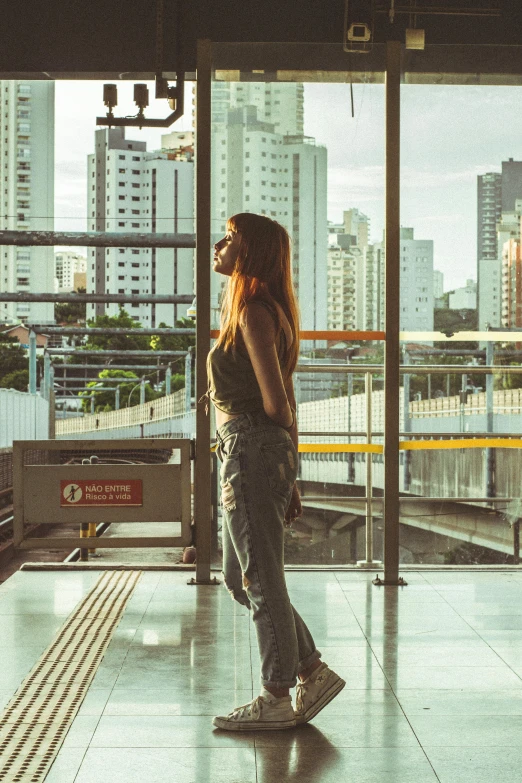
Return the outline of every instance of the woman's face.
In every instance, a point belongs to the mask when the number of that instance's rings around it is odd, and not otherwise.
[[[240,248],[241,241],[241,237],[239,233],[228,230],[225,236],[214,245],[214,252],[213,265],[214,271],[224,275],[231,276],[233,272]]]

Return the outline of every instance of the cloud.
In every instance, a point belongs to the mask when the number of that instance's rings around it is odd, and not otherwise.
[[[445,187],[453,185],[468,184],[476,186],[476,179],[478,175],[483,174],[489,171],[499,171],[499,165],[489,165],[476,164],[458,169],[445,170],[441,168],[426,169],[422,170],[414,166],[405,166],[401,167],[401,188],[416,188],[420,189]]]

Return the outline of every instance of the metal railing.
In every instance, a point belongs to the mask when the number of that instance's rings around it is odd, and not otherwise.
[[[383,373],[381,365],[325,364],[298,364],[295,371],[299,373],[338,373],[365,376],[366,430],[341,432],[335,431],[300,431],[300,436],[331,437],[347,436],[349,442],[352,437],[366,437],[366,443],[300,444],[300,451],[313,452],[315,447],[319,451],[331,451],[356,452],[365,454],[366,468],[365,495],[357,498],[349,497],[349,501],[362,500],[365,506],[366,560],[357,562],[358,566],[381,565],[373,559],[373,509],[376,504],[383,508],[384,498],[373,497],[372,454],[376,452],[376,445],[372,441],[372,436],[383,436],[384,432],[372,432],[372,375]],[[453,431],[441,433],[437,432],[413,433],[407,428],[399,433],[400,438],[399,449],[405,452],[429,448],[486,448],[489,468],[489,453],[495,448],[522,448],[522,438],[518,438],[511,433],[504,434],[491,432],[466,433],[466,438],[462,438],[462,433]],[[492,365],[472,366],[438,365],[415,365],[415,372],[412,365],[404,365],[399,368],[400,375],[406,376],[423,372],[434,372],[440,374],[451,374],[456,370],[458,375],[485,374],[491,376],[500,372],[522,374],[522,367],[509,367]],[[399,498],[399,503],[424,501],[442,503],[478,503],[492,506],[516,500],[508,497],[499,498],[489,495],[470,498],[455,497],[404,496]],[[513,562],[519,564],[520,520],[513,522]],[[409,417],[410,401],[404,397],[404,405],[406,424]],[[485,395],[486,404],[493,405],[493,394]],[[383,453],[383,445],[377,447]],[[489,488],[489,477],[486,480]],[[492,425],[492,419],[487,423]]]

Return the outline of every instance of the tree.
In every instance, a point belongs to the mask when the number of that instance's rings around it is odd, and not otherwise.
[[[501,367],[506,367],[513,366],[520,367],[520,362],[506,359],[501,357],[497,364],[501,365],[499,368],[498,375],[495,371],[494,380],[494,390],[505,390],[521,388],[522,386],[522,375],[519,374],[503,372]]]
[[[155,350],[187,351],[191,347],[195,347],[195,335],[188,335],[184,334],[178,335],[164,335],[161,334],[152,336],[150,342],[151,347]],[[184,317],[176,320],[175,324],[175,328],[187,328],[194,329],[194,320]],[[173,370],[177,371],[184,374],[185,368],[185,360],[183,356],[178,359],[174,359],[171,363]],[[168,328],[167,324],[163,322],[159,324],[159,328]]]
[[[4,375],[0,380],[0,388],[9,388],[24,392],[28,392],[29,378],[29,373],[28,369],[18,369]]]
[[[478,327],[478,321],[477,310],[468,309],[456,310],[446,308],[434,309],[434,331],[439,331],[448,334],[454,334],[461,331],[476,331]],[[474,349],[478,347],[478,342],[461,341],[463,342],[452,342],[450,347],[454,350],[465,349]],[[447,348],[449,343],[443,342],[438,342],[434,345],[439,348]]]
[[[132,334],[94,334],[89,336],[84,348],[92,349],[125,351],[128,350],[146,350],[150,349],[150,339],[146,335]],[[122,307],[117,316],[102,315],[91,319],[87,323],[88,327],[105,328],[118,328],[127,330],[132,329],[141,328],[141,324],[136,322]],[[122,363],[126,361],[124,356],[120,357],[115,357],[113,361]]]
[[[194,335],[180,334],[182,335],[155,335],[151,338],[150,343],[152,348],[157,351],[161,350],[186,351],[190,348],[194,348],[196,340]],[[169,361],[174,372],[171,383],[171,388],[173,392],[185,385],[185,357],[182,356]],[[193,319],[183,317],[175,321],[175,328],[187,328],[194,329],[195,323]],[[192,362],[190,383],[192,388],[195,381],[195,362]],[[163,321],[159,326],[163,328],[168,327]],[[182,379],[175,382],[175,378]]]
[[[95,412],[110,411],[115,409],[116,385],[120,386],[120,407],[128,407],[130,397],[130,407],[140,404],[140,377],[132,371],[123,371],[115,368],[101,371],[98,376],[98,380],[88,382],[86,391],[79,392],[78,396],[82,399],[82,409],[88,413],[91,409],[90,395],[94,392],[95,396]],[[164,395],[164,390],[157,391],[148,383],[145,387],[145,398],[147,402],[158,398]],[[129,382],[118,384],[107,384],[107,378],[128,378]],[[97,387],[103,387],[107,385],[114,386],[114,391],[96,391]]]
[[[70,303],[57,303],[55,306],[55,319],[57,324],[62,325],[73,323],[85,322],[86,318],[86,303],[82,302],[72,302]],[[86,289],[79,287],[76,293],[86,293]]]
[[[457,565],[505,564],[512,562],[513,556],[506,553],[502,553],[491,549],[467,542],[463,542],[452,550],[444,553],[444,564]]]
[[[28,357],[25,350],[20,344],[17,338],[10,336],[4,332],[0,332],[0,379],[4,379],[19,370],[28,370]],[[3,388],[12,388],[5,386]],[[27,391],[27,387],[23,390]]]

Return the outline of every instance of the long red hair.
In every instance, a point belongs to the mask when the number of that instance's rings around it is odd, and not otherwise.
[[[287,349],[286,363],[282,371],[284,381],[290,378],[296,366],[299,354],[299,311],[292,280],[290,238],[285,228],[275,221],[265,216],[251,213],[238,213],[227,220],[227,230],[241,234],[241,242],[235,267],[227,286],[222,303],[220,333],[217,344],[225,350],[231,349],[235,343],[241,314],[249,302],[257,300],[275,300],[282,308],[290,324],[293,335],[292,345]]]

